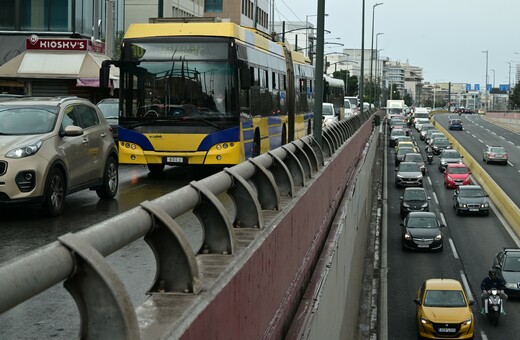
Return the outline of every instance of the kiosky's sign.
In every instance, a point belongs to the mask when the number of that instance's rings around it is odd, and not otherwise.
[[[104,43],[94,43],[88,39],[80,39],[40,38],[36,35],[31,35],[26,42],[26,50],[44,50],[67,51],[90,51],[94,52],[103,53],[104,51]]]

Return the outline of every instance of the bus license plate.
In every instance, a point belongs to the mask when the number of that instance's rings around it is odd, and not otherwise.
[[[169,163],[180,163],[184,164],[185,162],[185,158],[183,157],[166,157],[166,162]]]

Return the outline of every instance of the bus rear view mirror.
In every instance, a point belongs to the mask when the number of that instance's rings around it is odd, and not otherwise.
[[[110,67],[112,63],[112,61],[108,60],[102,61],[102,65],[100,69],[99,78],[99,83],[100,88],[105,88],[105,89],[109,87]]]
[[[247,67],[240,67],[239,70],[240,84],[240,88],[243,90],[249,90],[251,87],[250,75],[249,70]]]

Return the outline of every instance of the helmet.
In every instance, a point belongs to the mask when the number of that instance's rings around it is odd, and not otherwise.
[[[489,277],[493,279],[496,278],[497,274],[496,270],[494,269],[490,269],[488,273]]]

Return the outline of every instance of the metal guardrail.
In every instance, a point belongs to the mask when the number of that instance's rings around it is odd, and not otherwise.
[[[336,123],[323,130],[322,147],[318,145],[312,136],[308,136],[215,174],[151,201],[144,201],[137,207],[76,233],[69,233],[59,237],[57,241],[28,254],[0,264],[0,314],[63,281],[65,287],[73,297],[79,309],[81,321],[80,338],[139,339],[139,328],[136,314],[128,294],[121,280],[107,263],[105,257],[142,237],[153,251],[156,261],[156,274],[148,294],[198,294],[201,289],[201,277],[196,256],[207,254],[233,255],[237,246],[233,228],[264,228],[262,210],[278,210],[281,196],[292,197],[296,186],[305,186],[306,180],[325,163],[325,158],[329,157],[371,117],[371,113],[364,113]],[[205,232],[201,249],[193,252],[184,233],[174,218],[189,211],[195,214]],[[216,195],[226,192],[230,195],[235,206],[235,216],[230,216]]]

